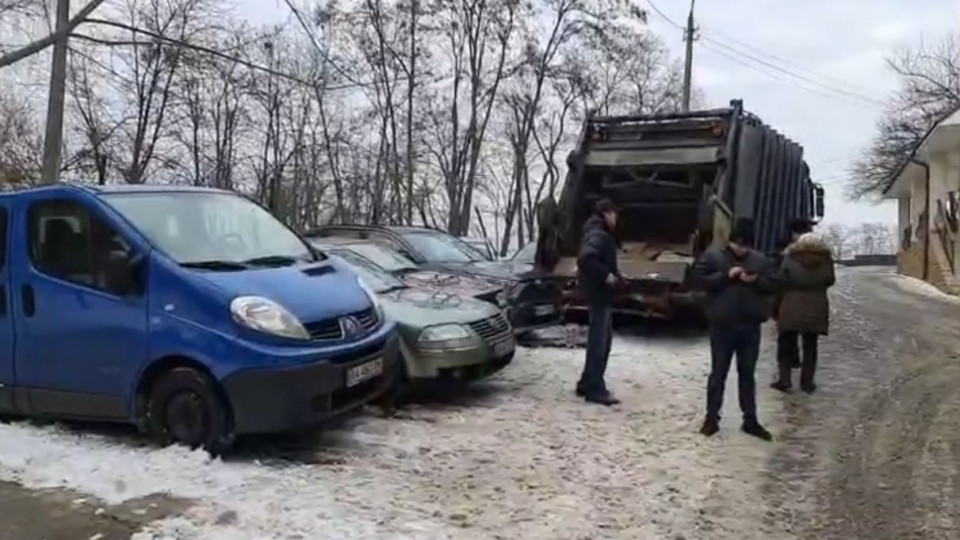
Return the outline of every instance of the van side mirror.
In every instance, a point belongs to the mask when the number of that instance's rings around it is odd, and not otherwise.
[[[824,201],[825,191],[823,187],[819,185],[815,187],[815,213],[817,218],[823,218],[825,211],[825,203]]]
[[[140,270],[144,259],[143,255],[124,251],[111,250],[107,258],[105,272],[106,288],[111,291],[124,296],[131,294],[138,293],[142,287]]]

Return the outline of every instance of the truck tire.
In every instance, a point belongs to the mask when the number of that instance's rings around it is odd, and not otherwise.
[[[233,430],[228,409],[208,376],[194,369],[181,367],[173,369],[158,379],[151,389],[146,411],[146,422],[150,436],[161,445],[180,444],[194,449],[202,447],[215,456],[229,449],[233,441]]]

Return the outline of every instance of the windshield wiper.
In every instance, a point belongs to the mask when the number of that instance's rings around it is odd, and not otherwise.
[[[194,261],[181,263],[180,266],[187,268],[203,269],[219,271],[239,271],[249,269],[248,265],[237,261],[219,260],[209,260],[205,261]]]
[[[264,265],[273,266],[289,266],[301,262],[309,262],[302,258],[280,255],[269,255],[271,256],[266,256],[249,259],[243,262],[248,265],[260,266]]]

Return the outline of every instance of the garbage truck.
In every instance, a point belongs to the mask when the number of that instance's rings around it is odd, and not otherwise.
[[[619,244],[618,263],[627,283],[617,291],[614,312],[658,318],[702,317],[704,298],[690,283],[690,269],[695,259],[710,245],[724,245],[736,218],[753,218],[756,230],[756,249],[774,255],[784,247],[790,222],[802,218],[816,224],[824,214],[824,189],[812,180],[800,146],[744,109],[741,100],[735,100],[726,108],[666,114],[586,118],[576,146],[567,159],[568,172],[558,200],[547,198],[536,207],[539,232],[536,262],[565,279],[564,305],[567,310],[582,310],[586,307],[575,283],[577,254],[584,225],[599,198],[611,199],[620,209],[617,233]]]

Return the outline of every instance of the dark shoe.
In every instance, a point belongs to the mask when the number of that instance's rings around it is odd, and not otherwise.
[[[619,404],[620,400],[616,399],[612,394],[608,393],[593,395],[589,395],[585,396],[586,402],[598,404],[607,406],[611,406]]]
[[[707,419],[709,420],[705,420],[700,430],[701,434],[707,437],[711,437],[720,431],[719,425],[718,421]]]
[[[765,441],[772,441],[773,438],[771,434],[756,421],[745,421],[742,427],[742,431],[747,434],[756,437]]]
[[[805,384],[801,385],[801,390],[809,395],[815,393],[817,389],[816,385],[812,383],[808,384]]]
[[[792,388],[792,384],[784,383],[779,381],[775,381],[769,386],[772,388],[781,392],[785,393],[789,393]]]

